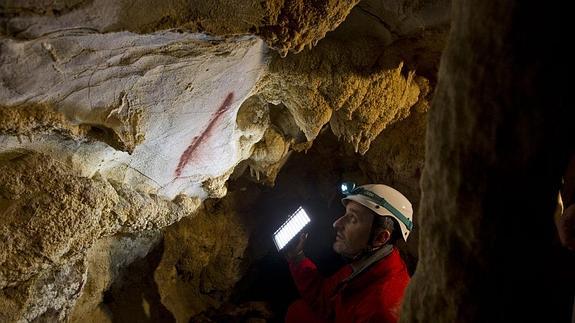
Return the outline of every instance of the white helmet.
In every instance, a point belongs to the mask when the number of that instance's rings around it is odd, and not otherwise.
[[[345,207],[347,201],[351,200],[367,207],[374,212],[382,216],[390,216],[397,220],[401,230],[403,239],[406,241],[410,232],[413,228],[413,221],[412,223],[413,212],[412,205],[406,197],[398,191],[391,187],[381,184],[370,184],[356,187],[354,183],[347,182],[342,184],[342,193],[347,196],[341,200]]]

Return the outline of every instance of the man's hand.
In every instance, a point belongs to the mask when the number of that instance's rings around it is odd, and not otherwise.
[[[557,227],[560,239],[563,245],[570,249],[575,251],[575,204],[571,204],[565,211],[562,216],[558,219],[557,223]]]
[[[291,262],[297,262],[301,261],[305,257],[303,249],[309,233],[303,232],[300,235],[288,244],[285,249],[284,254],[287,260]]]

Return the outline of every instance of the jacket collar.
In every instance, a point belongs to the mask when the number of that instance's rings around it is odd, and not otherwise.
[[[366,285],[374,282],[388,275],[387,273],[401,268],[402,261],[396,248],[391,245],[387,248],[383,248],[371,256],[366,259],[362,266],[358,264],[354,264],[354,266],[348,265],[352,272],[347,278],[341,281],[333,291],[334,295],[338,293],[344,289],[351,288],[351,289],[362,288]]]
[[[363,259],[353,263],[351,265],[353,271],[351,275],[343,281],[346,283],[354,279],[358,275],[365,271],[380,260],[388,256],[394,250],[393,245],[387,244],[373,253],[373,254]]]

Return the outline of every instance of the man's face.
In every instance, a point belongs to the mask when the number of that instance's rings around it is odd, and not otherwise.
[[[368,245],[373,218],[373,213],[366,207],[354,201],[349,201],[346,205],[346,210],[345,214],[336,220],[333,225],[336,231],[336,239],[333,245],[334,252],[347,257],[352,258],[362,252]]]

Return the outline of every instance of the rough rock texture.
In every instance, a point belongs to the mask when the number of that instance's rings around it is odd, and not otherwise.
[[[290,153],[290,148],[298,148],[295,140],[300,129],[294,124],[291,114],[284,109],[279,109],[268,103],[263,100],[260,95],[254,95],[245,101],[239,111],[236,120],[239,129],[246,133],[256,133],[259,140],[254,146],[249,155],[246,155],[243,162],[238,165],[234,171],[236,177],[242,174],[248,169],[250,173],[256,180],[272,185],[277,174]],[[240,141],[254,142],[251,138],[242,137]]]
[[[238,211],[238,203],[233,203],[233,194],[221,200],[206,200],[203,206],[194,217],[184,219],[175,225],[168,228],[164,235],[164,252],[160,263],[154,274],[155,280],[159,287],[162,303],[174,316],[178,322],[188,322],[190,318],[210,308],[217,308],[227,300],[232,288],[241,277],[243,272],[242,263],[244,251],[248,242],[248,231]],[[236,195],[236,198],[246,199],[245,195]]]
[[[71,257],[66,264],[62,265],[45,266],[41,272],[37,275],[31,276],[28,280],[18,283],[15,287],[7,286],[3,288],[0,294],[0,319],[5,322],[28,321],[60,321],[64,320],[71,309],[73,307],[82,287],[85,277],[85,267],[82,257]]]
[[[449,2],[410,3],[401,1],[384,4],[374,1],[365,1],[355,7],[346,21],[336,30],[328,35],[312,50],[305,50],[299,54],[282,59],[276,58],[272,60],[269,73],[264,76],[258,87],[260,95],[269,103],[285,105],[308,140],[312,141],[328,121],[333,132],[344,141],[352,143],[362,155],[369,149],[370,144],[388,125],[405,118],[418,99],[421,90],[419,84],[425,83],[423,77],[415,75],[415,70],[420,68],[425,76],[433,79],[439,54],[444,45],[449,22],[448,15]],[[403,19],[387,19],[391,16],[404,17]],[[428,91],[426,84],[423,90]],[[405,62],[407,69],[403,68]]]
[[[429,115],[426,161],[422,181],[422,202],[420,210],[420,258],[417,271],[408,289],[403,308],[402,322],[564,322],[569,321],[573,297],[573,275],[563,276],[553,241],[556,237],[553,218],[561,176],[573,147],[572,134],[573,109],[567,106],[567,82],[559,81],[564,73],[564,62],[570,62],[561,50],[564,41],[555,31],[560,29],[564,18],[559,12],[566,8],[548,7],[520,1],[501,2],[497,1],[456,1],[454,5],[453,28],[442,61],[437,89]]]
[[[302,130],[308,140],[313,140],[323,126],[329,122],[334,132],[345,140],[354,143],[357,149],[363,153],[368,149],[371,141],[390,123],[406,116],[411,106],[417,101],[419,90],[413,79],[413,73],[406,77],[401,74],[401,65],[392,70],[383,70],[379,72],[360,73],[361,69],[376,62],[358,62],[359,57],[352,56],[357,48],[347,50],[333,43],[323,42],[313,52],[304,52],[299,55],[276,61],[270,66],[270,74],[266,75],[262,81],[262,89],[260,93],[266,100],[275,104],[282,103],[286,106],[294,117],[296,123]]]
[[[412,107],[408,117],[390,126],[380,133],[371,144],[369,149],[359,163],[360,167],[372,181],[377,182],[387,183],[399,190],[411,200],[416,205],[419,200],[419,181],[423,168],[425,153],[425,137],[428,111],[431,98],[428,85],[422,82],[419,86],[423,89],[416,105]],[[420,80],[425,82],[425,78]]]
[[[64,318],[81,291],[85,278],[84,253],[98,238],[120,232],[133,232],[162,228],[192,213],[199,206],[199,199],[179,196],[172,201],[153,195],[139,193],[119,183],[111,183],[98,176],[91,178],[82,177],[71,167],[44,155],[23,152],[10,156],[2,155],[0,166],[0,214],[2,214],[0,230],[2,245],[0,249],[0,311],[3,321],[21,319],[31,320],[46,315]]]
[[[110,287],[113,282],[118,280],[121,276],[122,271],[137,259],[145,257],[150,251],[154,247],[158,244],[162,236],[159,231],[147,231],[136,234],[128,234],[106,237],[99,240],[87,251],[86,258],[86,269],[87,277],[82,287],[81,295],[76,302],[72,312],[70,313],[69,320],[72,322],[113,322],[113,317],[106,305],[102,304],[104,294]]]
[[[84,29],[102,33],[124,31],[146,33],[174,28],[181,30],[202,32],[221,35],[244,34],[255,34],[261,36],[271,48],[274,48],[284,55],[289,51],[299,52],[306,46],[310,47],[341,23],[359,0],[287,1],[278,0],[256,1],[195,1],[171,0],[160,3],[152,1],[143,1],[136,3],[130,1],[98,0],[92,1],[74,0],[54,2],[14,1],[6,0],[1,7],[4,14],[1,21],[2,33],[18,38],[34,38],[64,29]]]

